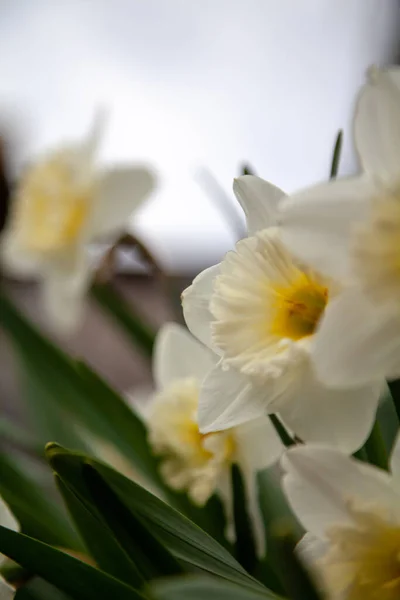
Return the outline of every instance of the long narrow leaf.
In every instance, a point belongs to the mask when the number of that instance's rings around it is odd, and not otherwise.
[[[88,551],[91,555],[97,564],[102,570],[133,587],[140,588],[144,582],[143,578],[139,574],[134,564],[129,558],[112,535],[109,530],[101,521],[95,513],[96,511],[91,512],[65,482],[56,475],[57,484],[72,517],[79,531]]]
[[[235,556],[238,561],[248,572],[252,573],[256,567],[257,559],[254,534],[252,522],[249,514],[247,510],[248,504],[243,478],[240,469],[237,465],[233,465],[231,474],[233,495],[233,507],[235,531],[236,536],[235,551]]]
[[[80,542],[65,516],[53,501],[47,498],[45,493],[14,459],[0,452],[0,494],[10,507],[24,532],[39,538],[44,541],[57,545],[78,549],[80,548]]]
[[[82,475],[82,464],[88,464],[93,465],[124,504],[142,519],[145,525],[178,560],[188,568],[195,570],[201,569],[206,572],[254,589],[262,587],[258,582],[248,575],[227,550],[187,518],[133,482],[102,463],[86,457],[77,453],[71,453],[53,444],[47,447],[47,456],[54,471],[75,490],[78,495],[86,495],[86,485]]]
[[[256,600],[278,600],[279,597],[275,595],[266,588],[258,590],[249,590],[234,584],[205,577],[188,577],[154,582],[150,587],[151,595],[154,600]]]
[[[73,557],[35,539],[0,526],[0,552],[13,559],[34,574],[39,576],[63,592],[70,595],[76,600],[110,600],[110,598],[118,598],[118,600],[143,600],[143,595],[129,586]]]
[[[183,570],[174,557],[142,523],[135,513],[129,510],[92,465],[83,465],[83,477],[87,485],[93,502],[115,538],[135,565],[140,576],[147,581],[157,577],[181,574]]]
[[[152,478],[154,483],[163,486],[157,471],[155,458],[146,449],[145,430],[140,420],[126,404],[120,396],[111,390],[99,377],[95,378],[94,373],[80,365],[80,372],[69,357],[40,333],[34,326],[27,321],[4,295],[0,293],[0,312],[2,316],[2,325],[16,347],[22,366],[29,375],[31,382],[35,387],[35,396],[29,399],[36,404],[33,408],[39,412],[47,408],[49,402],[53,402],[61,414],[67,414],[73,421],[94,434],[98,438],[104,438],[112,443],[146,476]]]

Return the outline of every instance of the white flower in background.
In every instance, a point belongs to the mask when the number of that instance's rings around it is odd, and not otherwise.
[[[282,453],[283,446],[267,416],[227,431],[205,435],[199,432],[197,420],[198,398],[201,383],[207,373],[215,364],[215,357],[211,352],[191,336],[184,327],[171,323],[163,326],[157,337],[154,356],[154,375],[156,390],[152,398],[142,410],[147,425],[149,442],[153,450],[161,459],[161,473],[166,483],[174,489],[186,491],[193,502],[198,505],[204,505],[214,492],[218,492],[229,505],[231,465],[236,462],[240,467],[248,487],[248,492],[253,493],[255,471],[264,469],[276,461]]]
[[[304,441],[322,441],[351,453],[362,445],[368,435],[374,419],[380,393],[381,383],[338,392],[327,388],[318,382],[313,373],[310,356],[314,333],[318,330],[326,308],[338,293],[338,285],[296,262],[282,244],[276,224],[280,204],[285,196],[281,190],[254,176],[244,176],[235,181],[234,189],[247,217],[249,237],[239,242],[234,251],[228,253],[220,264],[202,272],[181,296],[185,319],[190,330],[219,357],[219,362],[205,379],[200,395],[199,412],[200,430],[204,433],[231,427],[269,412],[278,414],[291,431]]]
[[[398,600],[400,595],[400,441],[392,459],[392,474],[345,456],[337,451],[313,445],[293,448],[287,451],[282,460],[284,472],[283,487],[289,502],[299,520],[308,532],[299,546],[300,554],[313,571],[332,600]]]
[[[6,504],[0,496],[0,525],[8,528],[16,532],[19,528],[19,525],[15,518]],[[15,594],[15,590],[4,581],[4,580],[0,575],[0,600],[12,600]],[[0,566],[5,559],[4,556],[0,554]]]
[[[314,357],[317,373],[328,384],[334,386],[358,385],[383,376],[395,378],[400,376],[400,68],[394,67],[386,70],[370,69],[369,80],[361,90],[355,111],[354,124],[355,141],[363,171],[360,176],[321,184],[290,197],[282,205],[282,235],[285,243],[294,254],[329,276],[338,276],[348,284],[343,293],[328,307],[324,321],[315,340]]]
[[[100,171],[95,163],[103,122],[98,118],[87,138],[77,143],[62,147],[50,153],[29,167],[19,180],[11,201],[11,210],[2,241],[3,264],[10,273],[38,276],[42,281],[44,306],[54,326],[63,331],[70,329],[77,324],[82,310],[84,295],[90,285],[91,269],[87,245],[97,239],[120,234],[127,224],[129,217],[154,187],[154,177],[145,167],[123,166]]]

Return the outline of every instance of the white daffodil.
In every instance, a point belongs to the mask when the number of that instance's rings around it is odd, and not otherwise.
[[[19,529],[19,525],[15,518],[6,504],[0,496],[0,525],[16,531]],[[0,600],[12,600],[15,595],[15,589],[8,585],[4,579],[0,575]],[[0,554],[0,566],[5,559],[4,556]]]
[[[179,325],[170,323],[163,326],[157,337],[153,367],[156,390],[147,407],[142,410],[148,431],[148,438],[154,453],[161,458],[160,466],[162,476],[167,484],[174,489],[186,491],[193,502],[203,506],[215,491],[230,505],[230,472],[233,462],[240,466],[253,500],[255,500],[254,483],[255,472],[263,469],[275,462],[281,454],[283,446],[268,418],[264,417],[227,431],[204,435],[200,433],[197,421],[198,398],[201,382],[215,363],[215,356]]]
[[[205,379],[200,393],[199,414],[200,430],[204,433],[231,427],[269,412],[278,414],[287,426],[302,440],[324,442],[350,453],[360,447],[367,437],[373,422],[380,393],[381,383],[348,390],[331,390],[320,384],[314,375],[310,359],[313,337],[330,302],[334,302],[339,289],[338,285],[296,262],[282,244],[276,224],[280,205],[285,196],[281,190],[256,177],[244,176],[235,181],[234,189],[247,217],[249,237],[238,242],[234,251],[228,253],[221,264],[203,271],[183,293],[182,302],[186,322],[190,330],[219,357],[219,362]]]
[[[300,554],[313,571],[332,600],[399,600],[400,591],[400,439],[392,459],[392,474],[345,456],[337,451],[313,445],[298,447],[288,450],[281,461],[284,471],[283,487],[289,502],[299,520],[308,532],[299,546]]]
[[[347,283],[346,289],[327,309],[325,318],[315,339],[314,357],[317,374],[329,385],[339,387],[364,383],[383,376],[395,378],[400,376],[400,68],[394,67],[386,70],[371,69],[368,81],[361,90],[356,107],[354,119],[355,142],[363,171],[360,176],[321,184],[292,196],[282,203],[281,223],[283,240],[294,254],[329,276],[338,276]]]
[[[76,143],[60,147],[30,166],[21,177],[11,199],[11,211],[2,240],[3,264],[10,273],[38,276],[42,281],[44,306],[53,325],[62,331],[70,329],[78,323],[82,309],[84,295],[90,283],[91,269],[87,245],[97,239],[119,234],[126,225],[129,217],[154,186],[154,177],[146,167],[120,166],[106,170],[99,170],[95,163],[103,120],[96,119],[94,126],[86,139]]]

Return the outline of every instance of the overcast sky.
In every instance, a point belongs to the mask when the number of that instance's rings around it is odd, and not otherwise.
[[[138,160],[153,164],[160,177],[159,189],[132,224],[171,270],[194,270],[216,262],[234,242],[234,237],[207,195],[196,182],[195,173],[202,167],[209,168],[229,195],[241,161],[249,161],[260,175],[289,191],[327,177],[332,146],[338,127],[348,132],[354,96],[369,63],[387,64],[397,55],[400,24],[400,3],[393,0],[7,0],[0,2],[0,107],[5,115],[17,115],[21,158],[28,158],[66,138],[83,135],[97,106],[109,107],[110,120],[101,155],[103,161]],[[345,139],[342,173],[356,169],[349,136]]]

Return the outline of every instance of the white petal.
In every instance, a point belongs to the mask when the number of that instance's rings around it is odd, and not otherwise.
[[[25,249],[18,233],[11,225],[9,229],[4,232],[2,236],[0,248],[1,258],[1,265],[7,275],[15,275],[23,277],[35,276],[40,270],[40,262],[35,255]]]
[[[153,358],[153,374],[157,387],[161,389],[176,380],[190,377],[194,377],[200,381],[202,381],[206,375],[215,365],[217,361],[217,357],[207,348],[199,342],[188,332],[186,328],[175,323],[167,323],[161,329],[157,335]]]
[[[281,214],[280,218],[282,239],[292,253],[301,260],[317,269],[323,274],[342,280],[348,278],[351,271],[350,256],[349,252],[354,226],[367,217],[370,206],[370,202],[375,192],[374,185],[366,178],[342,179],[320,184],[300,192],[283,200],[280,206]]]
[[[232,368],[226,370],[220,363],[206,377],[201,388],[199,402],[199,428],[202,433],[206,433],[230,428],[259,417],[265,413],[268,396],[272,384],[268,382],[262,385],[253,385],[250,379],[240,374]]]
[[[398,182],[400,171],[400,94],[399,77],[400,69],[396,67],[388,70],[371,69],[370,81],[362,89],[357,104],[355,113],[354,126],[356,145],[362,165],[365,171],[375,175],[389,184]]]
[[[0,577],[0,600],[12,600],[15,596],[16,590],[7,584],[5,580],[4,579]]]
[[[184,317],[187,325],[193,335],[210,348],[212,347],[211,332],[211,321],[214,319],[210,311],[210,300],[212,295],[214,280],[219,273],[220,265],[216,265],[202,271],[193,281],[191,285],[184,290],[181,297]]]
[[[390,466],[391,472],[400,485],[400,432],[399,432],[396,439],[392,452]]]
[[[247,422],[236,427],[234,431],[235,433],[236,448],[238,459],[238,463],[242,466],[243,470],[247,470],[253,473],[257,471],[265,469],[277,461],[280,457],[284,449],[284,447],[277,433],[268,416],[263,415],[258,418]]]
[[[322,320],[320,328],[314,338],[312,354],[317,376],[327,385],[337,387],[358,386],[384,378],[395,378],[400,376],[400,319],[397,306],[378,307],[371,304],[357,287],[345,291],[329,303]]]
[[[383,384],[379,383],[374,385],[351,389],[335,390],[329,389],[319,383],[310,370],[300,379],[297,388],[290,402],[286,401],[279,412],[285,424],[303,441],[322,443],[350,454],[359,449],[367,439],[375,419],[376,412]]]
[[[105,172],[99,183],[99,190],[94,202],[91,226],[91,232],[94,237],[110,234],[114,234],[120,231],[126,230],[129,224],[129,218],[155,187],[155,175],[145,167],[124,167],[120,166]]]
[[[43,276],[42,289],[44,306],[55,329],[62,333],[70,332],[78,326],[82,318],[86,293],[90,284],[91,269],[89,258],[84,248],[78,248],[73,251],[58,256],[51,263],[47,264]]]
[[[309,533],[306,533],[297,545],[296,550],[304,562],[311,567],[319,560],[323,557],[327,549],[327,544],[318,538]]]
[[[17,521],[7,505],[0,496],[0,525],[14,531],[19,531],[19,525]]]
[[[92,169],[100,145],[103,137],[107,122],[108,114],[104,109],[98,109],[94,115],[93,121],[88,132],[88,133],[82,142],[79,147],[79,161],[88,168]]]
[[[8,528],[14,531],[19,531],[19,524],[10,510],[8,506],[0,496],[0,525],[4,527]],[[1,597],[2,589],[2,581],[0,576],[0,600],[2,600],[2,595]],[[0,554],[0,565],[5,560],[4,556]]]
[[[256,176],[248,175],[244,175],[234,180],[233,189],[236,196],[246,216],[248,235],[253,235],[258,231],[273,226],[277,224],[279,202],[285,197],[285,193],[279,188]]]
[[[372,503],[388,510],[393,518],[400,519],[400,496],[396,493],[391,476],[386,472],[346,456],[338,451],[315,445],[304,445],[289,449],[282,458],[282,466],[286,473],[283,480],[283,487],[289,502],[296,515],[306,530],[323,540],[327,528],[339,524],[351,524],[353,519],[348,507],[352,500],[358,501],[360,506]]]

